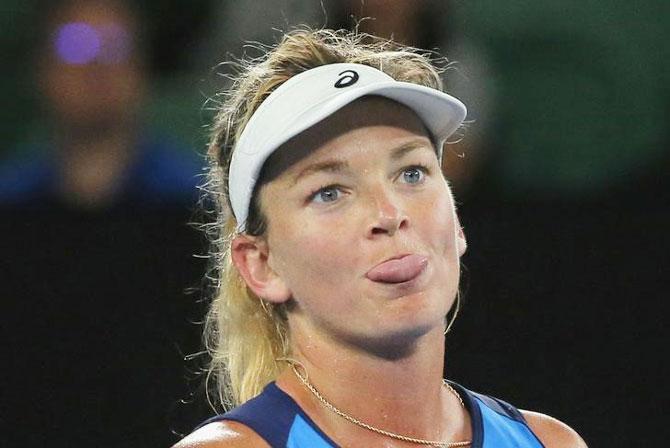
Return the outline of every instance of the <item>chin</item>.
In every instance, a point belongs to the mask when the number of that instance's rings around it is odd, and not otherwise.
[[[400,320],[407,319],[419,325],[423,322],[433,322],[447,314],[455,302],[456,290],[453,286],[442,284],[439,285],[429,284],[419,291],[413,291],[403,295],[399,294],[399,297],[388,303],[389,310],[393,317]]]
[[[408,303],[401,304],[399,300],[395,305],[400,305],[391,313],[387,314],[383,326],[380,330],[387,334],[394,335],[400,337],[418,338],[438,327],[443,327],[444,323],[444,317],[447,312],[443,303],[433,300],[424,300],[428,297],[422,297],[423,300],[414,298],[408,298]]]
[[[365,339],[362,345],[366,351],[384,359],[393,360],[400,359],[409,356],[416,350],[427,335],[437,332],[441,335],[444,330],[444,318],[433,323],[422,325],[409,325],[405,327],[389,328],[385,328],[377,334],[369,337]]]

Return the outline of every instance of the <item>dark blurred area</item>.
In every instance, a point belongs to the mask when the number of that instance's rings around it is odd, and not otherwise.
[[[669,55],[670,11],[666,2],[607,2],[379,0],[280,0],[198,1],[185,3],[74,1],[42,2],[0,1],[2,49],[10,63],[2,73],[2,94],[8,100],[0,121],[4,144],[0,150],[0,277],[3,281],[3,391],[0,395],[0,421],[6,446],[168,446],[209,414],[196,373],[199,364],[182,359],[200,350],[198,321],[204,313],[202,283],[206,243],[188,223],[196,220],[196,199],[209,114],[204,100],[225,84],[212,67],[232,55],[255,54],[244,41],[271,43],[293,25],[357,28],[442,53],[455,63],[445,72],[445,86],[468,105],[470,122],[462,139],[448,148],[443,166],[454,188],[469,247],[463,261],[464,308],[447,340],[446,375],[467,387],[558,418],[574,427],[592,447],[661,446],[665,441],[662,414],[668,370],[662,351],[666,334],[668,229],[670,225]]]

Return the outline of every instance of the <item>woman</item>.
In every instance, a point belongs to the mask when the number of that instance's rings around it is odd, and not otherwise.
[[[441,146],[465,119],[465,107],[458,100],[441,92],[439,73],[424,54],[383,41],[340,32],[299,30],[289,33],[264,59],[249,64],[226,95],[215,125],[210,154],[214,164],[209,175],[219,208],[219,221],[213,229],[218,247],[219,283],[205,330],[221,404],[236,409],[210,419],[176,446],[181,447],[413,447],[417,446],[528,447],[585,447],[584,441],[572,429],[550,417],[517,409],[500,400],[477,394],[442,378],[447,316],[457,300],[460,255],[467,249],[449,187],[440,169]]]

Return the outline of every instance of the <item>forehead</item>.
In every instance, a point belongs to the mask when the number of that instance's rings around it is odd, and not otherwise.
[[[397,133],[414,134],[419,137],[424,137],[433,144],[429,133],[419,117],[410,109],[392,100],[377,96],[368,96],[357,100],[339,110],[331,116],[286,142],[275,151],[264,164],[260,178],[262,182],[270,182],[291,168],[304,161],[324,147],[332,148],[334,142],[358,130],[373,127],[383,126],[389,129],[394,129]]]

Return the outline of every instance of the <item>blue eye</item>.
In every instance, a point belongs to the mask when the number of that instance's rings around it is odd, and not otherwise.
[[[336,201],[340,196],[340,191],[337,187],[333,186],[329,186],[320,189],[313,193],[311,196],[312,201],[319,203],[327,203]]]
[[[425,174],[426,170],[424,168],[416,166],[412,166],[404,169],[402,173],[403,179],[406,183],[411,184],[417,184],[423,181]]]

